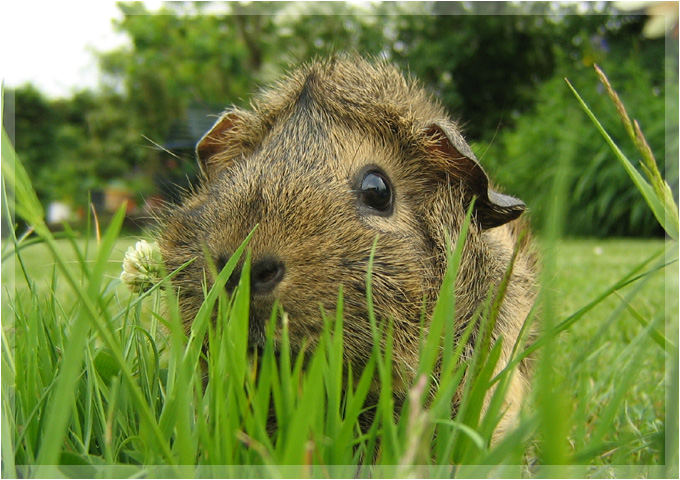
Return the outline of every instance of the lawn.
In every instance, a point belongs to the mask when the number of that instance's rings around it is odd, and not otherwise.
[[[622,382],[622,374],[630,353],[625,350],[642,328],[629,309],[619,312],[623,304],[622,299],[634,294],[630,305],[642,318],[655,319],[666,314],[667,338],[677,339],[677,332],[671,332],[669,321],[678,316],[677,279],[677,264],[665,271],[659,271],[649,277],[640,285],[632,285],[620,291],[597,306],[580,322],[560,336],[558,353],[567,371],[571,362],[585,359],[579,373],[579,389],[564,393],[590,399],[587,414],[592,419],[602,413],[611,398],[616,384]],[[598,240],[562,240],[557,258],[556,298],[561,312],[572,312],[584,305],[640,262],[663,246],[662,241],[620,239]],[[611,431],[614,438],[624,432],[631,434],[645,430],[663,432],[664,421],[666,357],[664,350],[649,340],[643,348],[644,354],[635,358],[634,379],[623,403],[623,409],[611,421]],[[617,456],[615,463],[656,463],[662,460],[662,437],[653,448],[631,449],[628,455]],[[571,435],[588,439],[588,426],[581,431],[579,426]],[[611,455],[618,454],[613,446]]]
[[[53,272],[56,266],[55,262],[44,242],[36,245],[29,246],[22,250],[22,256],[27,271],[39,290],[47,294],[50,290]],[[105,274],[106,278],[112,280],[118,277],[121,272],[122,260],[127,249],[135,244],[138,238],[129,236],[123,236],[117,240],[107,265]],[[4,286],[14,285],[19,293],[27,288],[26,280],[22,273],[19,265],[14,257],[9,256],[3,264],[2,275],[2,282]],[[58,243],[60,252],[65,260],[72,268],[75,274],[79,271],[79,260],[69,241],[59,239]],[[79,239],[75,242],[81,250],[86,251],[87,246],[87,260],[91,263],[96,252],[96,238],[87,240]],[[58,282],[56,298],[65,299],[72,295],[70,287],[63,282]],[[121,288],[120,292],[125,292],[125,288]],[[2,302],[4,307],[6,302]]]
[[[666,353],[660,344],[643,332],[645,319],[665,321],[668,331],[678,311],[677,290],[677,263],[668,268],[655,272],[611,295],[560,335],[549,352],[556,368],[555,384],[559,388],[567,427],[565,445],[572,463],[584,462],[593,466],[664,464]],[[546,280],[552,290],[558,322],[587,304],[644,260],[664,247],[662,240],[612,239],[564,239],[559,242],[556,255],[555,278]],[[3,330],[9,342],[22,342],[23,335],[14,338],[13,308],[29,319],[36,299],[50,319],[40,321],[59,322],[60,318],[72,316],[77,299],[60,274],[53,275],[55,268],[51,255],[44,245],[33,245],[22,250],[23,265],[34,283],[32,296],[18,264],[10,257],[3,266]],[[127,438],[134,432],[150,436],[140,419],[131,419],[128,412],[119,419],[118,455],[95,443],[89,449],[82,444],[84,424],[71,425],[67,452],[61,454],[61,462],[93,464],[112,460],[116,463],[144,463],[149,454],[129,447],[137,441]],[[135,238],[123,237],[116,241],[103,273],[104,282],[112,280],[105,306],[115,312],[125,308],[131,296],[118,281],[122,257]],[[18,422],[31,423],[34,446],[19,448],[21,455],[16,461],[30,461],[32,448],[39,446],[40,432],[47,427],[24,411]],[[78,275],[81,265],[69,242],[62,240],[57,243],[63,259]],[[102,361],[97,349],[102,344],[95,336],[90,344],[94,368],[108,364],[103,370],[116,370],[113,360]],[[110,391],[104,386],[91,388],[87,382],[75,402],[88,404],[96,388],[102,388],[103,397]],[[26,370],[43,370],[52,354],[43,348],[38,354],[38,366]],[[154,326],[153,330],[158,349],[170,348],[167,339]],[[44,329],[67,337],[71,335],[65,327],[50,325]],[[50,368],[42,373],[42,388],[51,389]],[[146,357],[138,352],[136,360],[130,362],[130,371],[140,373],[139,361]],[[90,240],[88,248],[88,264],[95,260],[95,240]],[[146,303],[146,309],[135,311],[149,322],[148,309],[166,312]],[[529,462],[537,440],[528,440],[525,457]],[[121,333],[121,341],[129,351],[136,344]],[[28,380],[20,378],[24,372],[16,371],[18,385],[29,385]],[[588,453],[596,437],[599,451]],[[87,242],[80,240],[75,242],[83,252]],[[101,400],[92,404],[104,408],[109,402]],[[631,308],[622,308],[623,300],[629,298]],[[100,414],[111,421],[112,410]],[[26,404],[38,409],[43,407],[33,401]],[[123,402],[129,409],[134,402],[128,399]],[[17,397],[29,393],[20,389],[16,393]],[[607,475],[607,471],[598,471],[593,476]],[[667,331],[665,336],[674,339],[673,332]],[[16,345],[16,352],[24,351],[23,346]],[[511,454],[503,463],[513,463]],[[525,411],[534,409],[530,400]],[[126,331],[124,324],[116,333]],[[56,284],[56,296],[50,293]],[[32,395],[42,395],[38,388]],[[626,388],[617,388],[626,381]],[[85,413],[83,422],[90,417]]]

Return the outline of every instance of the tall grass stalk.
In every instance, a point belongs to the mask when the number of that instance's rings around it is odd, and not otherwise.
[[[566,78],[565,81],[583,109],[605,140],[644,198],[659,223],[670,237],[677,241],[679,236],[678,208],[670,188],[660,174],[653,154],[643,134],[637,121],[631,122],[625,107],[604,73],[596,64],[595,70],[613,102],[626,131],[642,156],[643,160],[640,165],[647,179],[642,176],[606,131],[597,118]]]

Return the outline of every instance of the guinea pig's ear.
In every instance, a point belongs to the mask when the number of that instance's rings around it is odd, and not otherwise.
[[[446,172],[453,178],[461,179],[477,198],[475,206],[476,219],[483,228],[493,228],[504,224],[518,217],[526,208],[525,204],[520,200],[514,197],[496,192],[489,187],[489,181],[487,176],[474,154],[459,132],[455,127],[444,122],[436,122],[427,126],[425,132],[428,150],[438,162],[442,164]]]
[[[216,154],[224,152],[230,149],[229,147],[234,143],[232,138],[238,129],[237,127],[241,122],[241,115],[235,111],[231,110],[223,113],[213,126],[198,142],[196,148],[196,153],[199,167],[203,175],[208,179],[212,178],[216,172],[226,167],[230,162],[232,155],[221,155],[216,158]]]

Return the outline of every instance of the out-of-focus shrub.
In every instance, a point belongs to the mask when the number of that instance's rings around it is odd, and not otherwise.
[[[535,110],[517,119],[514,129],[506,131],[499,135],[492,144],[477,144],[476,149],[493,176],[506,191],[521,196],[529,207],[534,225],[540,229],[544,221],[553,179],[561,158],[569,165],[567,210],[565,227],[568,234],[593,236],[624,235],[644,236],[662,234],[661,229],[642,198],[603,140],[579,107],[561,76],[557,75],[537,89]],[[663,170],[665,154],[665,125],[663,85],[655,85],[648,69],[642,69],[639,55],[632,54],[620,63],[604,60],[601,66],[609,76],[632,116],[638,120]],[[625,133],[613,107],[590,65],[575,69],[563,69],[564,73],[575,86],[615,140],[631,159],[638,159],[637,152]],[[672,186],[677,186],[677,169],[668,180]]]

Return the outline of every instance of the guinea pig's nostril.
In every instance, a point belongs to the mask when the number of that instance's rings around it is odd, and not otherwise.
[[[254,294],[266,294],[271,292],[283,278],[285,272],[285,268],[282,262],[272,258],[265,258],[254,263],[251,272],[251,289]]]

